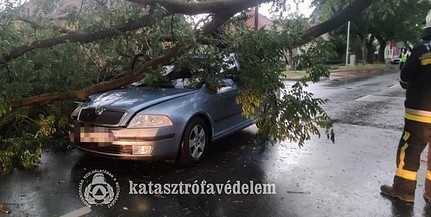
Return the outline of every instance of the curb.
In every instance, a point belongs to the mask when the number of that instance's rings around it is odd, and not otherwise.
[[[344,79],[352,78],[356,77],[360,77],[379,72],[386,71],[386,69],[360,69],[362,70],[357,70],[339,71],[334,71],[330,73],[330,75],[329,80]]]
[[[341,80],[346,80],[358,78],[363,78],[372,75],[378,75],[388,73],[399,73],[399,69],[394,70],[394,68],[371,68],[373,69],[356,70],[331,72],[329,79],[334,81]]]
[[[326,80],[336,81],[338,80],[351,79],[365,77],[374,74],[378,74],[394,72],[395,68],[371,68],[369,69],[348,70],[331,70],[330,72],[330,76],[328,77],[323,77],[320,79],[321,81]],[[297,81],[301,79],[299,79],[282,79],[285,81]]]

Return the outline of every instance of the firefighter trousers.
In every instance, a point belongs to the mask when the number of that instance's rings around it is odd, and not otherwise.
[[[411,194],[414,195],[417,182],[417,174],[420,164],[420,157],[427,144],[431,143],[431,123],[426,123],[405,119],[404,131],[401,137],[397,151],[396,162],[396,173],[394,177],[393,188],[407,194]],[[429,147],[428,149],[427,171],[425,177],[425,189],[426,195],[431,196],[431,152]]]

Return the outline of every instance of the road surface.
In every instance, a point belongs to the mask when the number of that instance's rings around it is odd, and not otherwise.
[[[392,216],[431,216],[431,206],[426,205],[422,197],[424,175],[426,167],[426,156],[422,157],[415,203],[411,205],[389,200],[380,195],[380,185],[392,182],[395,165],[395,152],[402,131],[404,91],[398,85],[398,70],[389,71],[345,79],[338,77],[311,85],[308,89],[318,97],[326,98],[330,100],[324,107],[328,113],[336,122],[334,126],[337,141],[333,143],[325,137],[313,139],[300,148],[295,144],[286,141],[261,151],[256,141],[256,128],[253,126],[215,143],[205,161],[201,164],[187,169],[171,163],[152,163],[108,160],[85,155],[75,150],[59,152],[49,150],[43,154],[41,167],[33,170],[18,170],[10,175],[0,175],[0,203],[4,203],[11,210],[11,214],[0,214],[0,216],[173,216],[284,216],[301,217]],[[242,184],[270,184],[275,187],[275,194],[229,194],[225,192],[220,194],[204,194],[168,195],[155,193],[151,194],[140,194],[139,184],[201,184],[202,182],[214,184],[234,184],[238,182]],[[86,192],[82,185],[91,185],[83,176],[97,169],[107,171],[113,176],[109,186],[117,188],[114,183],[118,183],[120,193],[110,196],[115,197],[115,203],[108,209],[107,204],[86,208],[78,192]]]

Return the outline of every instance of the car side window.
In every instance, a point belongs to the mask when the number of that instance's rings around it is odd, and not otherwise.
[[[235,83],[232,79],[228,78],[226,78],[219,81],[219,83],[220,87],[217,92],[220,93],[222,93],[233,89],[236,88],[236,84]]]

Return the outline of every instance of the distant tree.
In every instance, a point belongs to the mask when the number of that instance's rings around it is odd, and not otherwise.
[[[199,54],[236,52],[245,68],[240,75],[243,87],[237,101],[242,104],[244,116],[255,117],[262,135],[272,141],[289,140],[297,142],[301,145],[313,134],[319,135],[322,128],[331,137],[331,122],[321,106],[325,101],[303,90],[307,80],[317,81],[320,75],[327,74],[327,69],[318,64],[311,64],[319,55],[315,48],[308,54],[310,63],[309,75],[302,81],[284,90],[283,97],[277,98],[275,93],[284,87],[281,74],[283,67],[280,59],[287,49],[304,44],[324,33],[332,30],[359,15],[373,0],[353,0],[351,5],[321,24],[305,31],[295,31],[295,26],[278,29],[261,29],[256,31],[244,25],[242,12],[261,3],[272,2],[275,9],[282,9],[287,0],[238,0],[190,1],[167,0],[87,1],[78,0],[72,5],[71,1],[43,0],[32,0],[22,6],[2,2],[0,17],[0,170],[10,169],[17,166],[30,167],[38,165],[44,145],[52,139],[57,139],[56,145],[67,135],[69,116],[74,106],[73,101],[85,100],[88,95],[122,87],[145,78],[146,83],[153,85],[166,78],[161,75],[161,66],[169,64],[187,64],[188,56]],[[215,75],[209,70],[194,75],[209,83]],[[209,67],[219,58],[215,55],[204,65],[194,66],[201,68]]]
[[[363,47],[364,53],[367,57],[368,62],[372,61],[375,48],[374,41],[377,40],[379,45],[379,61],[384,63],[384,49],[388,41],[413,43],[419,40],[421,30],[423,26],[422,22],[431,6],[431,2],[427,0],[375,0],[364,12],[362,15],[351,20],[352,22],[351,34],[353,38],[358,37],[357,43]],[[318,5],[322,21],[328,18],[349,4],[348,0],[326,0],[324,1],[316,0],[315,3],[322,2]],[[346,37],[346,25],[340,29],[334,35]]]

